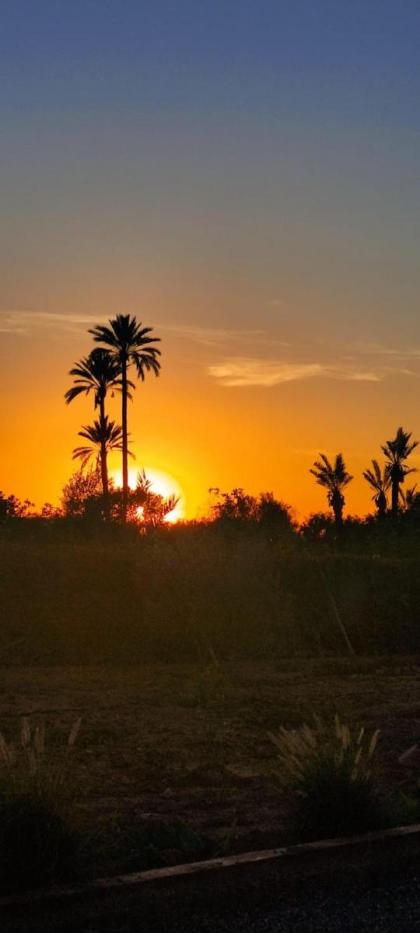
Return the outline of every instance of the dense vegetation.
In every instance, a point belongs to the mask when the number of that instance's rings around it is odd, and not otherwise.
[[[287,519],[287,511],[280,509],[275,522],[273,516],[239,520],[223,517],[208,523],[153,527],[147,534],[139,534],[137,528],[78,519],[15,519],[3,523],[0,533],[0,598],[3,609],[0,649],[1,662],[115,662],[148,659],[199,659],[238,656],[258,658],[339,655],[352,649],[358,654],[411,653],[420,650],[420,528],[416,514],[405,513],[398,521],[346,521],[338,543],[331,520],[319,517],[299,531]]]

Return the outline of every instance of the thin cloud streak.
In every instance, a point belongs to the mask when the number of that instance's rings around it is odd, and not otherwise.
[[[415,359],[420,357],[420,348],[416,347],[406,348],[392,348],[376,342],[353,343],[353,349],[360,356],[379,356],[392,357],[398,359],[411,358]]]
[[[223,387],[249,387],[256,386],[268,388],[288,382],[321,377],[344,381],[379,383],[389,374],[415,375],[409,371],[387,367],[364,371],[346,364],[333,365],[320,362],[300,362],[244,357],[236,357],[227,359],[217,364],[210,365],[207,373]]]
[[[112,317],[112,313],[103,315],[97,314],[36,311],[13,311],[0,311],[0,332],[27,336],[33,328],[44,327],[58,330],[80,330],[82,326],[88,327],[98,323],[101,317]],[[278,341],[272,341],[265,331],[260,329],[233,329],[195,325],[172,324],[163,322],[159,322],[154,325],[155,330],[181,337],[195,343],[210,347],[222,346],[228,343],[237,343],[251,341],[275,343],[282,346],[288,346],[288,342]]]
[[[56,312],[22,311],[4,311],[0,313],[0,332],[20,336],[29,336],[34,327],[46,327],[49,329],[79,331],[82,325],[92,325],[99,317],[86,314],[72,314]]]
[[[201,345],[211,347],[222,345],[229,342],[264,340],[267,336],[263,330],[257,329],[229,329],[208,327],[197,325],[174,325],[162,323],[158,323],[155,328],[178,337],[183,337]]]
[[[243,357],[238,357],[219,364],[209,366],[208,373],[222,385],[228,387],[258,386],[271,387],[278,384],[321,375],[323,374],[323,368],[321,364],[315,363],[291,363]]]

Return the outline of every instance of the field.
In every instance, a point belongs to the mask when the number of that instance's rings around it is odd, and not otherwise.
[[[48,525],[35,535],[36,526],[23,521],[22,540],[5,532],[0,537],[0,604],[3,616],[0,637],[0,664],[112,664],[177,662],[199,664],[217,661],[258,660],[339,656],[348,653],[343,627],[357,656],[420,654],[420,559],[400,556],[404,539],[391,556],[369,551],[357,553],[318,547],[309,549],[295,536],[273,542],[246,534],[223,535],[211,528],[181,528],[144,538],[119,535],[126,529],[110,528],[99,534],[82,527],[73,536],[71,526],[59,533]]]
[[[276,776],[275,748],[268,734],[281,726],[297,727],[317,714],[330,722],[336,712],[345,723],[381,730],[379,755],[383,784],[394,790],[411,775],[398,762],[398,755],[420,739],[420,561],[416,558],[304,547],[296,535],[275,542],[249,534],[220,534],[214,528],[182,527],[142,538],[123,529],[90,530],[88,526],[39,526],[26,522],[11,533],[5,528],[0,540],[2,624],[0,634],[0,730],[9,740],[16,736],[22,715],[47,722],[49,744],[62,741],[75,719],[82,715],[82,728],[72,761],[73,814],[85,839],[90,839],[89,872],[104,874],[277,843],[287,840],[286,818],[290,803]]]
[[[397,762],[398,755],[420,738],[420,659],[412,658],[281,662],[245,662],[204,667],[174,664],[133,666],[129,668],[73,667],[10,667],[1,669],[2,695],[0,709],[1,730],[10,737],[16,733],[21,715],[46,719],[50,740],[64,735],[76,717],[84,717],[72,764],[77,817],[83,827],[96,835],[94,874],[140,868],[134,840],[136,831],[152,823],[182,820],[212,843],[212,852],[258,847],[281,841],[284,799],[275,779],[275,751],[267,733],[282,724],[292,726],[310,720],[314,712],[328,719],[337,711],[343,721],[381,729],[380,757],[385,783],[403,780],[407,776]],[[184,856],[175,850],[163,853],[163,861],[177,861]]]

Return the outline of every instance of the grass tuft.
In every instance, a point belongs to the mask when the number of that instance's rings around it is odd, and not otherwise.
[[[8,742],[0,733],[0,891],[5,892],[24,890],[50,883],[74,876],[77,872],[79,857],[79,837],[68,816],[68,807],[70,800],[68,777],[68,756],[76,740],[80,725],[80,719],[74,723],[64,746],[54,750],[47,747],[44,724],[36,725],[32,730],[28,719],[24,719],[16,743]]]
[[[336,716],[332,723],[326,724],[316,717],[313,728],[305,724],[296,730],[280,729],[277,735],[269,734],[279,752],[276,773],[283,788],[290,789],[293,797],[290,820],[293,833],[300,842],[356,834],[379,828],[389,823],[390,815],[376,778],[372,773],[379,736],[378,729],[370,736],[366,735],[364,727],[353,731]]]

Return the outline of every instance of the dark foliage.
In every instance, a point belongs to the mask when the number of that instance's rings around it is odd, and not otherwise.
[[[355,835],[384,827],[389,823],[390,816],[375,781],[370,777],[364,775],[353,777],[351,772],[353,764],[344,759],[339,767],[334,756],[326,754],[315,759],[306,769],[304,778],[299,788],[300,792],[291,813],[291,824],[297,840],[306,841]]]
[[[79,863],[79,836],[65,818],[48,798],[33,792],[11,793],[8,787],[0,782],[0,889],[3,893],[8,892],[29,889],[74,877]]]

